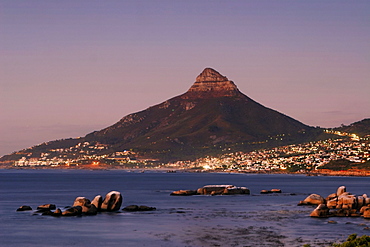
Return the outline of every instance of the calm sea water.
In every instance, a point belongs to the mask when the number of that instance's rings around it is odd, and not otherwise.
[[[0,246],[189,246],[302,246],[306,243],[316,246],[327,246],[329,241],[344,241],[349,234],[356,233],[361,235],[370,233],[365,227],[370,225],[370,221],[362,218],[344,218],[315,219],[308,216],[314,208],[297,206],[297,203],[311,193],[318,193],[325,197],[334,192],[340,185],[346,185],[347,191],[360,195],[366,193],[370,194],[370,178],[360,177],[310,177],[294,175],[262,175],[199,173],[175,173],[110,171],[62,170],[0,170]],[[157,211],[145,212],[137,212],[101,213],[95,216],[69,217],[58,218],[36,214],[30,211],[15,212],[20,205],[28,205],[35,209],[38,205],[52,203],[61,208],[72,205],[75,197],[82,196],[92,199],[98,194],[103,195],[113,190],[120,191],[124,198],[122,207],[133,204],[156,207]],[[210,184],[230,184],[249,187],[252,195],[222,196],[201,196],[179,197],[169,196],[170,192],[181,189],[195,189]],[[285,193],[273,195],[259,195],[261,189],[279,188]],[[334,224],[328,220],[335,220]]]

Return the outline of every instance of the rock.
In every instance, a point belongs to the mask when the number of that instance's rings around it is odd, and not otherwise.
[[[342,193],[338,198],[337,209],[341,209],[339,208],[345,209],[349,209],[356,208],[357,204],[357,200],[355,196],[347,193]]]
[[[362,208],[361,206],[360,213],[361,214],[363,214],[365,210],[366,210],[370,209],[370,207],[368,206],[363,206]]]
[[[120,192],[116,191],[110,191],[106,196],[103,202],[102,201],[101,210],[104,211],[116,211],[120,209],[122,202],[123,201]]]
[[[206,195],[226,195],[245,194],[250,194],[250,192],[248,188],[244,187],[237,187],[233,185],[207,185],[197,190],[197,194]]]
[[[50,210],[45,210],[47,211],[43,211],[42,214],[43,215],[47,215],[52,216],[53,214],[54,213]]]
[[[103,201],[103,199],[101,195],[97,195],[93,200],[91,203],[92,204],[96,207],[99,212],[101,210],[101,206]]]
[[[82,207],[80,206],[77,206],[69,208],[62,213],[62,216],[77,216],[82,214]]]
[[[331,209],[333,209],[337,207],[338,202],[338,198],[336,197],[328,201],[327,202],[327,207]]]
[[[225,188],[223,192],[223,195],[228,195],[245,194],[250,194],[250,190],[248,188],[244,187],[234,187],[236,186],[229,188]]]
[[[369,205],[370,203],[370,198],[367,198],[366,196],[365,201],[365,205]]]
[[[233,185],[207,185],[201,188],[197,189],[197,193],[203,195],[209,195],[214,194],[212,195],[218,194],[222,194],[225,188],[229,187],[233,187]]]
[[[62,210],[58,208],[59,209],[57,209],[54,211],[52,216],[59,217],[57,216],[62,216]]]
[[[260,194],[268,194],[272,192],[269,190],[262,190],[261,189]]]
[[[301,205],[316,205],[325,204],[325,199],[321,196],[317,194],[312,194],[307,197],[307,198],[302,201],[300,201],[298,205],[300,206]]]
[[[315,208],[313,212],[311,212],[310,216],[313,217],[325,218],[329,217],[329,209],[325,204],[321,204],[316,207],[318,208]]]
[[[15,211],[28,211],[33,209],[30,207],[30,206],[24,205],[20,207]]]
[[[262,190],[261,189],[260,194],[264,194],[277,193],[282,193],[281,189],[273,189],[269,190]]]
[[[130,212],[139,211],[152,211],[157,209],[155,207],[151,207],[143,205],[140,206],[136,205],[129,205],[122,209],[122,210],[127,211],[132,211]]]
[[[362,208],[364,209],[360,209],[362,210],[362,216],[366,219],[370,219],[370,207],[366,207],[368,206]]]
[[[337,190],[337,192],[336,193],[338,197],[344,193],[345,191],[346,193],[346,187],[344,186],[340,186]]]
[[[329,201],[337,198],[337,194],[335,193],[333,193],[329,195],[324,199],[327,201]]]
[[[179,191],[175,191],[170,194],[172,196],[184,196],[197,195],[197,191],[195,190],[177,190]]]
[[[37,207],[37,210],[39,210],[39,212],[46,211],[48,211],[56,209],[56,205],[54,204],[43,204],[45,205],[41,205]]]
[[[282,190],[280,189],[271,189],[271,192],[274,193],[282,193]]]
[[[82,208],[82,213],[89,215],[96,215],[98,211],[95,205],[93,204],[91,204],[90,200],[84,197],[77,197],[74,202],[73,207],[77,206],[81,206]]]
[[[357,208],[360,209],[365,205],[365,198],[362,196],[358,196],[357,199]]]

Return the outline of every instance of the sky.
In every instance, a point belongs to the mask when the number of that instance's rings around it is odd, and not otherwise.
[[[129,1],[119,0],[101,1],[93,0],[0,0],[0,156],[47,141],[82,136],[113,124],[126,115],[143,110],[187,91],[204,68],[211,67],[232,80],[244,94],[265,106],[285,114],[311,126],[334,127],[359,121],[370,116],[370,0],[346,1],[312,0],[308,1],[264,0],[259,1],[215,0],[136,0]]]

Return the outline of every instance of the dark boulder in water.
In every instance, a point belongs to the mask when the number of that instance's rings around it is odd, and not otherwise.
[[[30,207],[30,206],[24,205],[20,207],[15,211],[29,211],[33,209]]]

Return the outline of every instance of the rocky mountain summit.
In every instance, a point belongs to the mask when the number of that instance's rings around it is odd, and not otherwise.
[[[226,97],[235,96],[240,93],[236,85],[225,76],[223,76],[218,72],[211,68],[206,68],[196,79],[195,83],[191,87],[186,94],[181,97],[184,99],[202,97]]]

